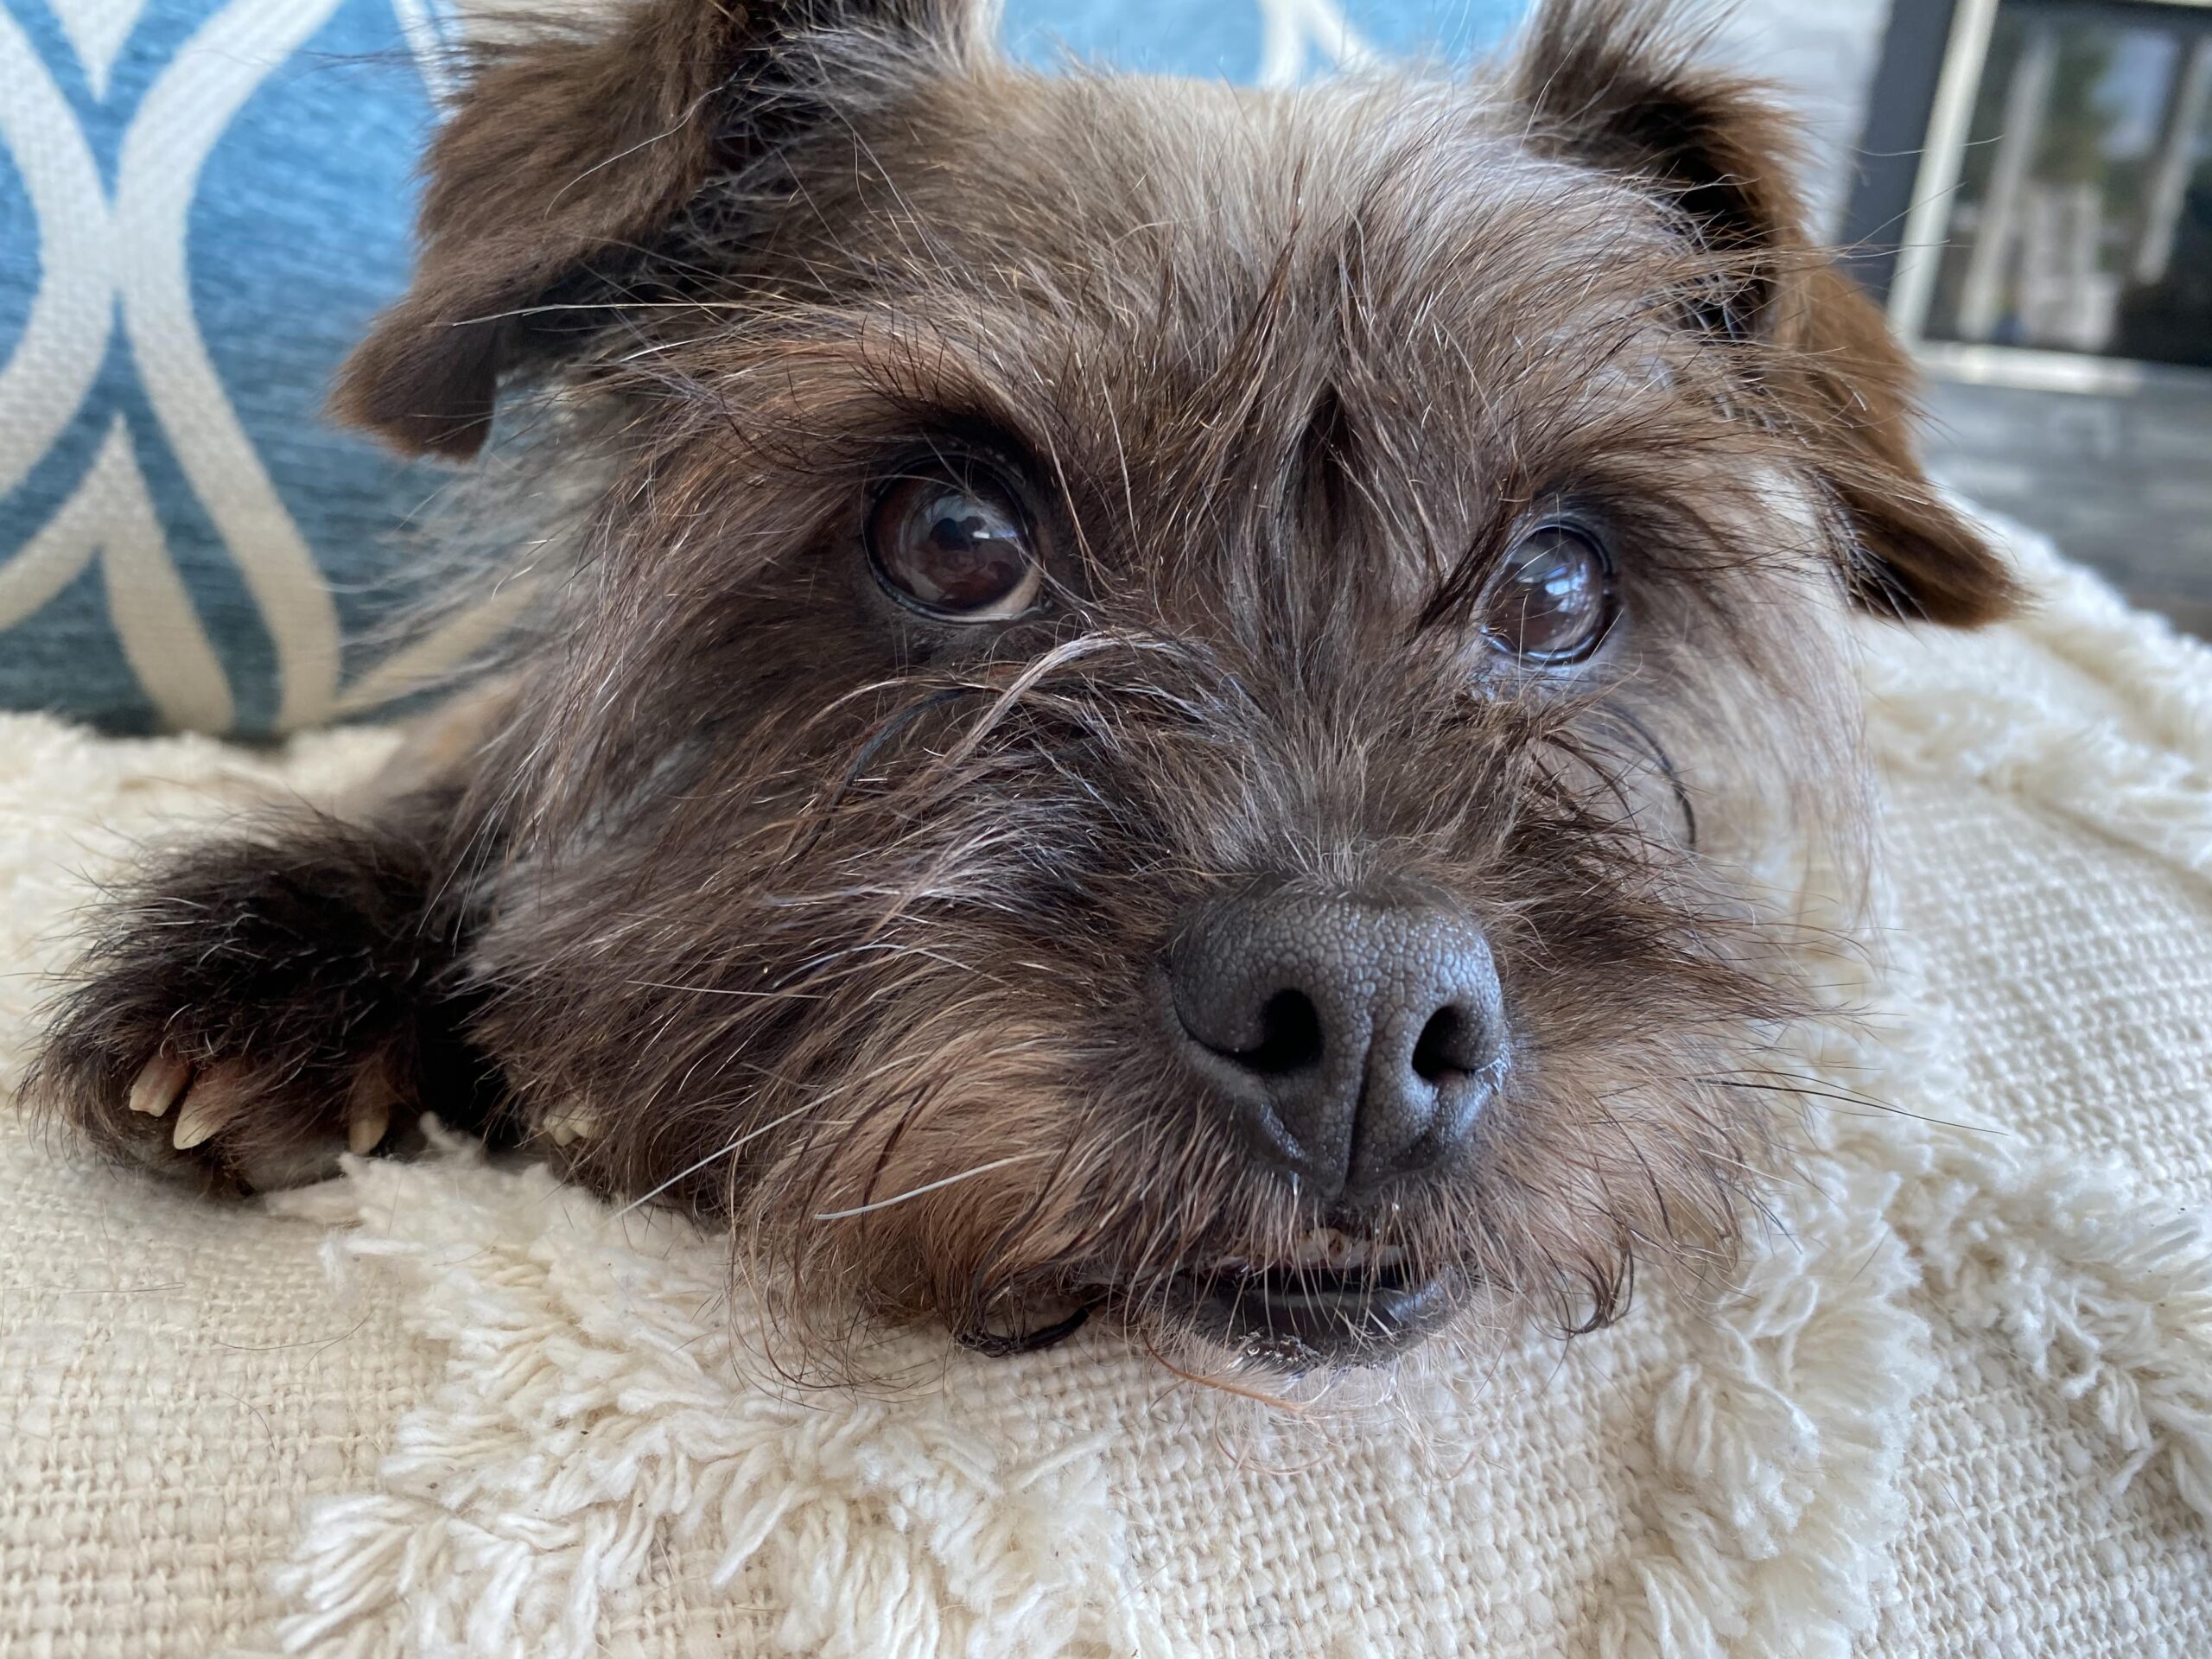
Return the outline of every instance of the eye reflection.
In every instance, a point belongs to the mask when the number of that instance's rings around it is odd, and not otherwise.
[[[899,478],[883,492],[868,521],[865,540],[879,579],[899,597],[915,607],[943,619],[966,621],[1001,620],[1021,614],[1033,606],[1042,588],[1042,572],[1027,523],[1010,490],[978,470],[967,476],[914,474]]]
[[[1618,610],[1611,563],[1592,536],[1570,524],[1550,524],[1529,532],[1514,548],[1491,591],[1483,621],[1484,635],[1496,649],[1538,665],[1560,665],[1586,659],[1609,632]]]

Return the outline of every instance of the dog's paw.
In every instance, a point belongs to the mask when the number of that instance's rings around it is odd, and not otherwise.
[[[410,1144],[422,1110],[433,1108],[456,1123],[480,1117],[489,1071],[459,1034],[464,1011],[445,989],[454,962],[456,930],[426,923],[424,895],[438,890],[432,868],[387,837],[322,819],[302,819],[261,838],[215,844],[170,862],[114,902],[56,1017],[26,1087],[33,1101],[116,1157],[219,1191],[255,1191],[302,1183],[332,1173],[342,1152],[391,1152]]]
[[[166,1043],[136,1069],[117,1100],[111,1089],[79,1092],[74,1116],[99,1141],[140,1165],[220,1188],[254,1192],[302,1184],[334,1173],[341,1151],[368,1155],[408,1137],[413,1115],[385,1062],[373,1058],[352,1063],[348,1077],[342,1064],[283,1071],[245,1058],[188,1058]]]
[[[402,1060],[406,1033],[399,1012],[305,974],[289,998],[274,985],[223,980],[224,944],[205,938],[188,973],[173,957],[191,930],[154,931],[125,950],[109,946],[99,970],[73,991],[38,1059],[29,1085],[38,1104],[114,1158],[217,1192],[245,1192],[304,1184],[335,1173],[340,1154],[394,1150],[411,1132],[421,1104]]]

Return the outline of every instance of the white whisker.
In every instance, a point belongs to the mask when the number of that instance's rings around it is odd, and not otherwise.
[[[810,1109],[810,1103],[795,1109],[735,1138],[724,1146],[677,1173],[615,1212],[614,1219],[620,1219],[666,1191],[677,1183],[720,1160],[730,1156],[748,1142],[791,1121]]]
[[[836,1221],[870,1213],[1020,1162],[1033,1160],[1045,1154],[1034,1153],[1009,1156],[922,1185],[889,1198],[850,1209],[816,1214],[812,1218],[818,1222]]]

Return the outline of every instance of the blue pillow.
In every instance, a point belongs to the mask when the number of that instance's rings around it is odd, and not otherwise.
[[[118,731],[188,728],[252,736],[369,713],[474,645],[470,620],[396,658],[375,626],[408,600],[393,575],[408,525],[449,476],[435,466],[400,461],[323,422],[320,410],[331,372],[374,313],[404,285],[416,187],[411,168],[432,119],[450,21],[430,0],[0,0],[0,707],[60,709]],[[1013,50],[1046,65],[1066,54],[1158,71],[1285,83],[1366,54],[1463,54],[1503,35],[1521,0],[1011,0],[1005,32]]]

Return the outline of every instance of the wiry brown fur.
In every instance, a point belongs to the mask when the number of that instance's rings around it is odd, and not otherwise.
[[[1051,1307],[1097,1303],[1169,1343],[1211,1263],[1279,1261],[1320,1219],[1370,1232],[1465,1294],[1586,1325],[1618,1313],[1638,1263],[1710,1261],[1734,1243],[1777,1113],[1768,1042],[1802,1007],[1784,914],[1751,873],[1768,849],[1810,833],[1851,838],[1857,784],[1836,621],[1846,601],[1967,624],[2011,602],[2003,570],[1911,460],[1906,365],[1872,310],[1809,245],[1783,175],[1787,129],[1752,90],[1692,67],[1645,4],[1569,0],[1547,7],[1517,60],[1481,81],[1397,77],[1287,95],[1019,71],[980,48],[971,22],[918,3],[645,2],[601,32],[511,44],[485,67],[434,152],[419,282],[348,365],[339,408],[407,448],[474,451],[504,377],[552,474],[594,480],[588,512],[543,527],[546,609],[513,658],[505,718],[448,781],[366,817],[195,854],[118,912],[34,1086],[109,1142],[239,1185],[296,1172],[302,1122],[332,1137],[332,1101],[372,1055],[416,1104],[500,1133],[593,1122],[568,1154],[581,1179],[726,1219],[763,1287],[817,1335],[860,1317],[938,1317],[965,1334],[1021,1330]],[[1480,925],[1495,956],[1517,1053],[1510,1079],[1452,1166],[1338,1217],[1253,1162],[1159,1034],[1149,979],[1181,917],[1253,883],[1441,906]],[[921,447],[978,445],[1027,474],[1058,550],[1045,613],[998,627],[937,626],[888,602],[857,549],[871,484]],[[1561,508],[1602,526],[1618,551],[1626,621],[1599,658],[1573,672],[1521,668],[1480,642],[1483,595],[1518,531]],[[254,1106],[184,1154],[120,1099],[136,1069],[164,1049],[209,1067]],[[367,942],[283,984],[262,912],[319,904]]]

